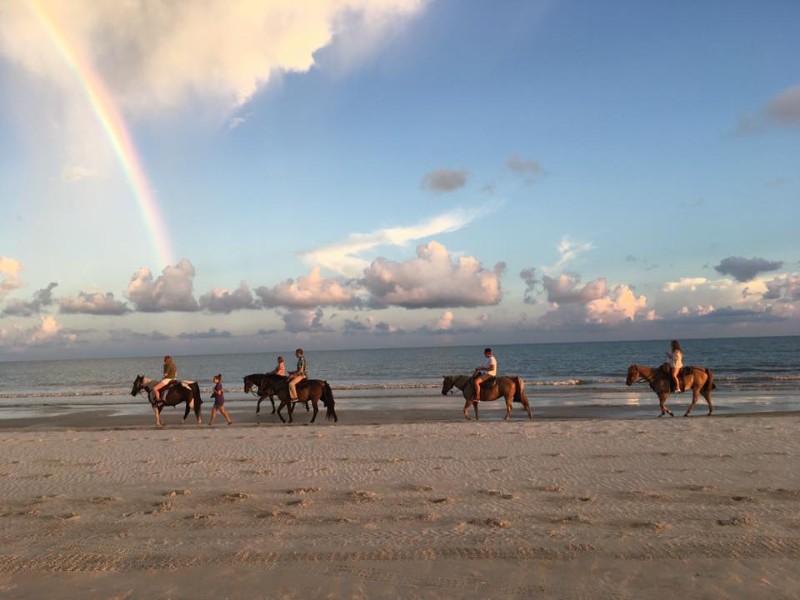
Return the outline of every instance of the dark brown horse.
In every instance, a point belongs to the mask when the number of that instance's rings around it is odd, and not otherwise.
[[[131,395],[136,396],[145,391],[154,411],[157,427],[163,426],[160,414],[164,406],[176,406],[185,402],[184,422],[193,406],[197,424],[201,424],[201,408],[202,400],[199,385],[194,381],[176,381],[163,388],[160,393],[160,400],[156,401],[151,387],[152,380],[142,375],[137,375],[132,388]]]
[[[268,383],[267,378],[267,374],[256,373],[244,377],[243,381],[244,385],[244,393],[250,393],[258,398],[256,414],[260,414],[260,403],[268,397],[272,405],[272,414],[276,414],[275,393],[273,389]],[[310,411],[310,406],[307,400],[305,403],[306,410]]]
[[[292,423],[293,402],[311,402],[313,409],[313,413],[310,423],[314,422],[318,413],[318,402],[322,400],[326,408],[326,418],[338,423],[338,417],[335,411],[335,405],[332,391],[327,381],[314,379],[305,379],[297,383],[296,388],[298,399],[293,401],[289,396],[288,378],[267,373],[264,377],[264,387],[270,389],[281,401],[277,409],[277,413],[282,422],[286,422],[281,413],[284,406],[288,406],[288,421]]]
[[[480,401],[493,401],[503,397],[506,403],[506,412],[505,421],[510,419],[512,408],[512,402],[520,402],[527,412],[528,418],[532,420],[532,414],[529,402],[524,390],[524,382],[520,376],[500,376],[492,380],[488,380],[481,384],[480,393]],[[442,395],[446,395],[454,387],[462,391],[465,401],[463,412],[465,419],[470,420],[468,410],[470,405],[474,406],[475,419],[478,420],[478,404],[475,400],[473,383],[475,372],[472,376],[466,375],[443,375]]]
[[[642,379],[648,382],[651,388],[658,396],[661,410],[660,417],[666,414],[674,416],[673,412],[666,406],[666,400],[670,393],[676,392],[669,365],[667,363],[657,368],[633,364],[628,367],[626,382],[628,386]],[[705,399],[709,409],[708,415],[713,414],[713,406],[711,398],[711,391],[716,388],[712,371],[704,367],[694,366],[687,366],[682,369],[678,376],[680,387],[684,390],[692,389],[692,400],[684,416],[689,417],[701,394]]]

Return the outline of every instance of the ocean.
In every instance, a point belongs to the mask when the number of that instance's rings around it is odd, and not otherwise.
[[[605,407],[620,417],[651,417],[657,414],[657,399],[645,382],[625,386],[626,370],[632,362],[655,367],[665,361],[670,341],[647,341],[493,345],[501,375],[515,374],[523,377],[535,416],[537,407],[583,407],[589,417],[593,407]],[[454,418],[460,418],[461,396],[441,396],[442,375],[465,373],[484,363],[483,346],[460,346],[392,349],[306,351],[311,377],[328,380],[332,388],[340,415],[345,423],[347,411],[390,406],[397,409],[453,406]],[[144,396],[130,396],[133,379],[140,373],[156,379],[161,374],[162,356],[124,358],[5,362],[0,364],[0,419],[19,418],[34,415],[56,415],[79,410],[102,409],[121,414],[151,411]],[[784,337],[681,340],[686,365],[706,366],[713,371],[717,388],[712,396],[716,414],[800,410],[800,337]],[[180,379],[198,380],[205,395],[211,392],[213,374],[222,373],[228,405],[255,404],[253,397],[243,392],[242,379],[245,375],[272,370],[279,352],[285,356],[288,369],[294,368],[295,360],[292,348],[271,353],[174,356]],[[669,401],[676,413],[687,406],[691,394],[682,394]],[[700,399],[694,414],[706,414],[705,400]],[[501,414],[500,403],[493,403]]]

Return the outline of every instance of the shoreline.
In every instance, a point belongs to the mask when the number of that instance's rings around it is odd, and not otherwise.
[[[303,426],[320,427],[354,425],[409,425],[431,423],[469,423],[463,418],[460,406],[435,408],[425,407],[358,408],[349,410],[337,404],[339,422],[326,421],[324,408],[321,404],[315,423],[310,423],[310,414],[301,406],[295,409],[293,423],[281,423],[277,416],[272,414],[269,403],[262,404],[262,412],[256,416],[254,403],[226,403],[226,407],[234,422],[230,427],[226,425],[223,417],[219,413],[212,428],[283,427]],[[5,417],[0,409],[0,431],[29,430],[63,430],[82,429],[86,430],[156,428],[153,413],[144,407],[139,415],[114,409],[86,406],[77,409],[71,408],[52,414],[43,411],[39,414]],[[610,421],[644,421],[658,418],[658,407],[610,405],[533,406],[533,419],[529,421],[520,406],[515,403],[510,422],[534,424],[538,421]],[[717,407],[710,418],[798,417],[800,410],[743,410],[739,407]],[[165,429],[208,429],[210,410],[203,410],[201,425],[196,424],[193,412],[182,422],[183,410],[170,407],[161,412]],[[491,402],[479,407],[479,422],[502,422],[506,413],[503,403]],[[708,419],[706,407],[698,403],[690,417],[682,417],[687,406],[671,405],[676,417],[662,417],[661,420]],[[474,422],[474,412],[470,410],[470,416]],[[285,408],[282,414],[287,417]]]
[[[4,490],[0,510],[0,595],[9,598],[243,598],[345,597],[464,598],[509,597],[598,598],[747,597],[794,598],[800,594],[800,576],[795,568],[800,557],[800,475],[798,471],[800,414],[655,419],[540,418],[503,422],[455,420],[448,408],[446,421],[359,421],[328,426],[178,425],[172,420],[160,430],[144,414],[128,425],[105,415],[92,415],[91,424],[48,426],[33,423],[0,431],[0,478]]]

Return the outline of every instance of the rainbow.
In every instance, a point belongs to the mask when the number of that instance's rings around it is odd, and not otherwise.
[[[134,195],[153,244],[155,255],[160,267],[174,264],[174,256],[161,214],[125,122],[105,84],[90,62],[82,57],[78,51],[72,48],[65,34],[60,31],[52,18],[37,0],[31,0],[30,5],[37,19],[46,31],[59,53],[78,80],[114,152]]]

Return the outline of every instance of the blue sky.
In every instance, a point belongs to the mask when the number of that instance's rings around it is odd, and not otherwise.
[[[317,349],[800,334],[800,68],[799,4],[793,1],[641,2],[390,0],[225,2],[220,0],[123,5],[109,0],[62,2],[8,0],[0,6],[0,352],[2,360]],[[86,72],[70,69],[42,18],[43,14],[84,67],[96,73],[129,132],[174,254],[162,256],[121,159],[86,94]]]

